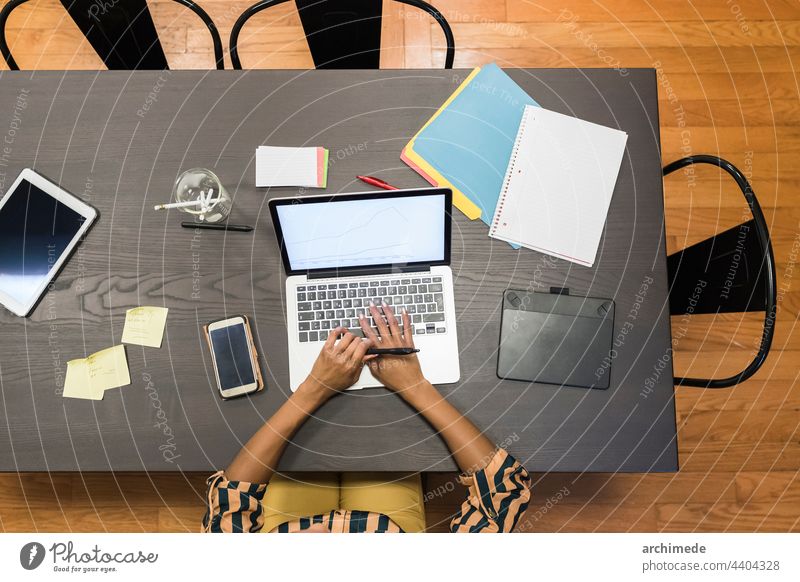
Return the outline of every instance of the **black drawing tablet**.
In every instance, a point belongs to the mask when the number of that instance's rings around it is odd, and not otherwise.
[[[565,290],[548,293],[508,289],[503,294],[502,317],[497,370],[498,378],[597,389],[608,389],[610,377],[614,314],[614,302],[608,299],[572,296]]]

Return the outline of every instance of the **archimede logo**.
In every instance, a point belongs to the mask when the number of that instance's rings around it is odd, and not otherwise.
[[[33,570],[40,566],[44,559],[46,554],[44,546],[37,542],[30,542],[23,546],[20,552],[20,562],[23,568],[27,570]]]

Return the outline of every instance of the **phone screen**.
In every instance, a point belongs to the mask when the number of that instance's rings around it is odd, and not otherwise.
[[[221,390],[226,390],[255,382],[254,372],[251,357],[251,353],[244,325],[240,323],[230,326],[214,330],[210,333]]]

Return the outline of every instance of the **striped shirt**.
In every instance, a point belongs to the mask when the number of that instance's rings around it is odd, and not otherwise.
[[[498,449],[484,468],[473,473],[461,475],[458,481],[467,488],[467,496],[450,525],[451,532],[510,532],[527,507],[530,497],[530,478],[525,468],[503,449]],[[207,479],[206,510],[201,530],[212,533],[231,532],[259,532],[263,525],[262,499],[268,485],[227,480],[221,470]],[[385,515],[367,511],[332,510],[328,513],[311,516],[279,525],[272,532],[299,532],[310,529],[322,529],[336,533],[375,533],[402,532],[401,528]]]

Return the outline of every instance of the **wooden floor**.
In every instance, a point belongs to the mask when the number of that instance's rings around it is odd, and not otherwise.
[[[751,179],[770,225],[778,267],[779,305],[775,342],[769,359],[755,378],[736,388],[718,391],[677,388],[681,472],[661,475],[561,474],[535,475],[535,499],[519,527],[525,531],[800,531],[800,336],[795,327],[800,303],[799,268],[795,263],[800,255],[800,80],[800,0],[734,0],[730,1],[638,0],[433,0],[453,26],[457,46],[456,67],[468,67],[492,61],[508,67],[655,67],[661,69],[661,129],[664,163],[690,152],[719,154],[740,166]],[[204,475],[91,474],[0,475],[0,531],[196,531],[201,514]],[[741,222],[746,213],[742,198],[732,183],[710,168],[699,170],[697,185],[691,189],[681,175],[666,179],[668,245],[671,252]],[[14,12],[8,26],[12,49],[22,68],[89,69],[102,67],[56,0],[33,0]],[[762,322],[756,315],[695,318],[688,326],[674,318],[673,331],[682,330],[676,353],[676,373],[720,376],[741,369],[755,351]],[[297,15],[290,3],[259,15],[244,30],[239,50],[246,68],[307,68],[312,66]],[[441,67],[444,39],[436,24],[425,15],[386,2],[382,56],[383,67]],[[210,68],[213,60],[209,38],[198,20],[168,0],[156,0],[150,4],[172,68]],[[441,531],[461,499],[450,475],[430,475],[427,479],[429,524]],[[200,0],[227,40],[230,27],[249,1]]]

